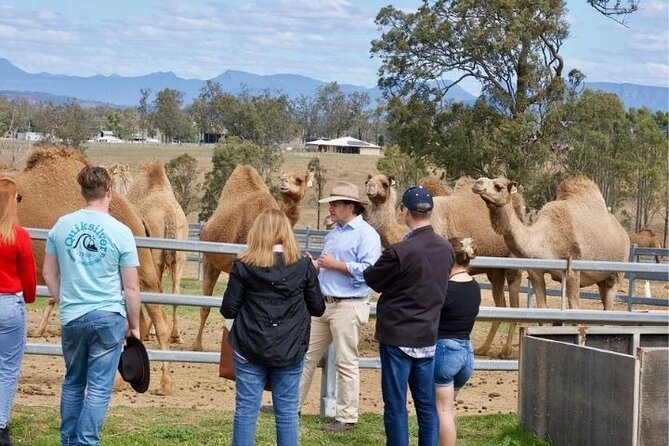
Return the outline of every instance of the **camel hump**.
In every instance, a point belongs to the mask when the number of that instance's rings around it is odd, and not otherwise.
[[[221,194],[221,198],[236,197],[250,193],[256,193],[259,191],[266,191],[269,195],[269,190],[267,186],[260,175],[254,167],[250,165],[238,165],[233,171],[226,182]]]
[[[637,235],[655,237],[657,237],[657,233],[652,229],[648,227],[643,227],[638,230]]]
[[[24,171],[29,171],[39,167],[50,162],[60,162],[63,160],[72,160],[83,163],[85,165],[89,165],[88,159],[80,152],[66,145],[51,145],[49,146],[44,146],[35,149],[31,152],[26,161],[26,166]]]
[[[474,178],[467,176],[461,176],[456,182],[454,188],[456,190],[466,189],[469,191],[471,191],[473,185],[476,180]]]
[[[169,185],[169,183],[163,163],[158,160],[152,160],[142,164],[139,169],[140,171],[140,175],[146,176],[147,185],[150,187],[158,185]]]
[[[591,198],[595,196],[599,197],[603,205],[606,206],[599,188],[594,182],[585,176],[581,175],[577,175],[566,179],[559,183],[556,192],[556,200],[566,200],[573,199],[585,196],[589,196]]]
[[[438,178],[431,176],[422,179],[419,183],[420,185],[430,191],[430,192],[434,197],[439,196],[448,196],[450,193],[448,189],[444,183]]]

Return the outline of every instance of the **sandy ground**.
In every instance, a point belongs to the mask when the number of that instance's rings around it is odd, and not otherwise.
[[[130,389],[114,392],[112,404],[116,406],[142,406],[232,410],[234,406],[234,382],[217,377],[217,364],[172,363],[173,396],[164,396],[157,394],[162,363],[152,363],[152,383],[148,392],[140,395]],[[518,377],[516,372],[477,371],[458,397],[457,406],[460,414],[506,413],[517,412]],[[45,405],[58,407],[60,388],[64,371],[62,357],[28,355],[24,358],[23,371],[16,403],[26,405]],[[380,370],[361,369],[361,387],[360,412],[381,413],[383,408],[380,387]],[[218,351],[221,317],[213,311],[205,329],[205,350]],[[171,346],[176,349],[188,349],[195,337],[198,321],[192,317],[184,317],[179,320],[184,344]],[[373,321],[365,327],[361,348],[361,356],[378,357],[377,345],[373,338]],[[320,369],[313,382],[308,401],[303,409],[304,413],[317,414],[319,410]],[[45,337],[28,339],[34,343],[60,343],[58,325],[54,317]],[[666,297],[669,292],[665,283],[658,283],[654,288],[654,295],[662,295]],[[474,338],[475,345],[480,345],[486,334],[485,330],[475,329]],[[34,309],[29,312],[29,326],[35,326],[41,315]],[[602,305],[596,301],[582,300],[582,308],[600,309]],[[498,334],[491,353],[499,352],[505,337]],[[486,293],[484,297],[484,305],[492,306],[492,298]],[[515,337],[513,357],[517,357],[519,340]],[[148,348],[158,348],[154,338],[147,343]],[[549,302],[551,307],[559,306],[559,301],[554,299]],[[270,402],[270,394],[265,391],[264,402]],[[624,305],[618,303],[616,309],[625,310]]]

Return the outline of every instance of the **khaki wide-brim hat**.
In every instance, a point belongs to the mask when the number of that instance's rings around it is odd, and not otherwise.
[[[332,188],[331,192],[329,197],[319,200],[319,203],[327,203],[335,201],[346,201],[355,202],[365,206],[369,203],[360,199],[358,188],[355,184],[344,181],[338,181]]]

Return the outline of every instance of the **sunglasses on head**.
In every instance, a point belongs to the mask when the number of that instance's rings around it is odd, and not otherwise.
[[[19,204],[22,200],[22,195],[18,194],[17,193],[16,200]]]

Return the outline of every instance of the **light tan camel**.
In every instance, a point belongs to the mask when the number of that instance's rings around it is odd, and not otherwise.
[[[50,229],[61,216],[86,206],[75,178],[81,169],[88,164],[88,160],[76,150],[60,148],[45,148],[34,150],[29,156],[24,170],[14,175],[13,179],[17,182],[19,192],[23,198],[18,208],[19,222],[25,227]],[[147,236],[144,225],[139,215],[124,197],[113,194],[110,210],[111,215],[127,225],[136,236]],[[160,292],[161,288],[149,249],[138,249],[140,264],[139,271],[140,286],[143,291]],[[146,309],[156,328],[156,332],[160,348],[166,351],[169,347],[169,324],[161,306],[145,304]],[[33,247],[37,268],[37,276],[40,284],[44,284],[41,272],[44,255],[44,241],[35,241]],[[47,326],[55,302],[50,298],[39,326],[30,332],[31,336],[42,336]],[[169,363],[164,363],[160,385],[160,393],[172,394],[172,383]],[[141,330],[145,332],[148,326],[143,319]]]
[[[162,163],[158,161],[150,161],[140,165],[138,173],[134,179],[129,181],[130,187],[126,196],[130,202],[134,206],[145,223],[149,237],[183,240],[188,240],[189,232],[188,221],[174,194]],[[187,255],[186,251],[151,249],[159,280],[162,280],[163,275],[166,270],[171,280],[171,290],[173,294],[180,294],[180,288],[183,271]],[[177,306],[173,305],[171,342],[182,343],[177,322]]]
[[[471,237],[475,240],[479,255],[483,256],[506,257],[510,255],[502,237],[495,233],[490,222],[486,208],[478,197],[471,192],[471,179],[464,178],[459,180],[454,190],[447,196],[434,196],[434,208],[432,214],[432,223],[436,232],[447,238],[454,237]],[[406,226],[397,222],[395,218],[395,205],[397,193],[393,185],[392,179],[380,174],[368,177],[366,184],[366,191],[371,204],[369,211],[369,222],[379,233],[384,247],[401,240],[408,230]],[[506,307],[504,285],[506,280],[509,287],[509,300],[511,306],[518,308],[521,274],[516,270],[470,268],[470,274],[486,274],[492,286],[493,299],[497,307]],[[500,324],[500,321],[494,321],[483,345],[477,349],[477,354],[486,355],[489,350]],[[510,323],[507,341],[500,353],[500,357],[510,357],[515,327],[515,323]],[[516,199],[518,210],[522,215],[525,208],[519,195]]]
[[[124,164],[115,163],[106,167],[111,177],[112,181],[112,189],[116,192],[122,195],[126,196],[129,191],[132,184],[132,177],[130,171],[129,164]]]
[[[251,225],[257,216],[266,209],[279,208],[266,185],[256,169],[249,165],[238,165],[231,174],[222,190],[216,210],[202,229],[200,235],[200,240],[225,243],[244,244]],[[299,209],[301,200],[304,196],[307,183],[304,172],[299,171],[286,174],[289,178],[282,180],[281,195],[286,200],[283,210],[287,215],[292,215],[296,222],[299,218],[299,211],[295,212],[293,208]],[[236,254],[210,254],[204,253],[203,258],[203,295],[211,296],[217,280],[221,272],[229,273]],[[200,323],[197,336],[191,349],[202,351],[202,335],[207,318],[211,309],[203,306],[200,310]],[[295,178],[302,178],[302,182],[296,181]],[[285,188],[286,183],[292,187]]]
[[[653,248],[662,248],[662,244],[659,236],[655,231],[647,227],[643,227],[636,233],[630,236],[630,240],[632,244],[636,244],[640,247]],[[655,258],[657,263],[663,263],[663,257],[658,255]]]
[[[303,172],[297,171],[291,172],[282,172],[279,178],[279,190],[281,194],[282,200],[280,204],[280,208],[289,219],[292,226],[296,225],[300,218],[301,202],[306,192],[307,187],[311,186],[313,178],[313,172],[307,171]]]
[[[621,225],[609,211],[598,187],[594,182],[583,176],[575,176],[562,181],[557,188],[557,199],[544,205],[531,225],[524,224],[513,210],[510,199],[515,183],[505,178],[480,178],[474,184],[472,190],[481,197],[487,206],[495,231],[503,237],[514,256],[525,258],[539,258],[626,262],[629,256],[630,242],[629,237]],[[612,309],[614,298],[624,275],[619,272],[585,271],[574,271],[570,269],[567,273],[566,292],[570,308],[578,308],[579,288],[597,284],[605,311]],[[546,308],[546,299],[544,274],[549,273],[554,280],[560,281],[563,273],[559,270],[531,270],[527,271],[537,297],[537,307]]]

